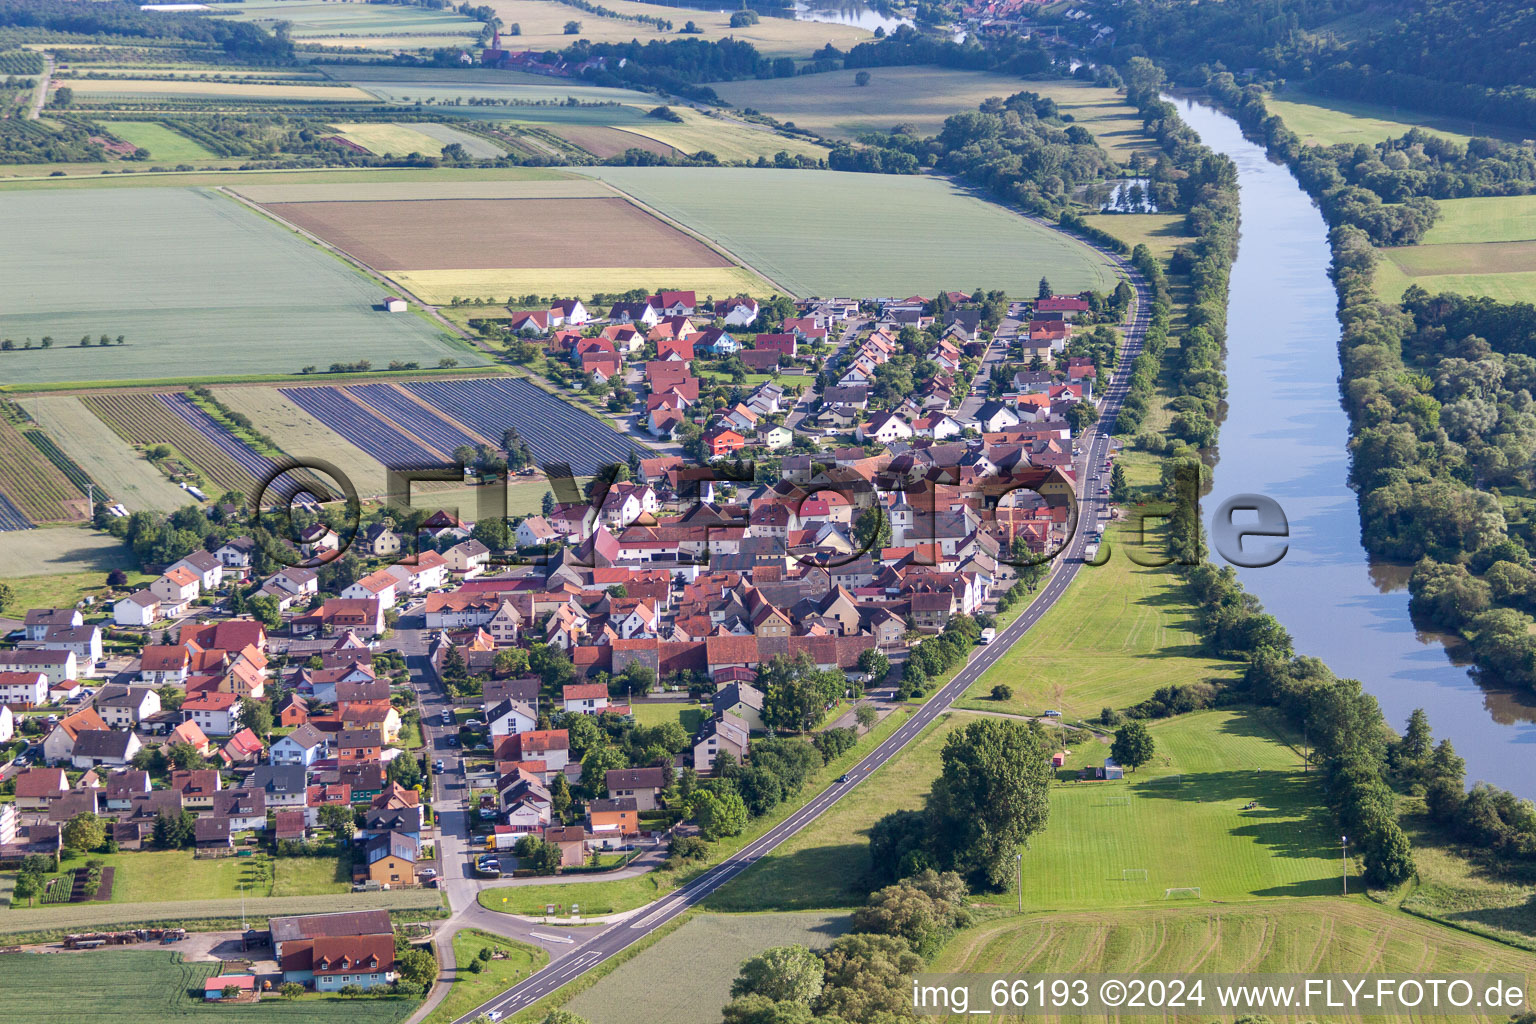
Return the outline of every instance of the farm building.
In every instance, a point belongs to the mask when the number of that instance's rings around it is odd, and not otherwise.
[[[386,312],[395,313],[406,312],[408,307],[406,300],[397,296],[389,296],[384,299],[383,305]]]
[[[1124,769],[1113,758],[1107,757],[1105,759],[1101,777],[1105,779],[1124,779]]]

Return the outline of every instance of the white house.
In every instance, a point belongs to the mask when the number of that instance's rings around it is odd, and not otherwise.
[[[526,518],[517,526],[514,532],[517,545],[521,547],[538,547],[558,540],[559,534],[542,515],[534,515]]]
[[[381,607],[386,609],[394,607],[402,581],[390,568],[375,571],[359,579],[341,592],[340,597],[344,599],[360,600],[375,599],[379,601]]]
[[[300,765],[307,768],[326,755],[328,747],[325,734],[309,723],[304,723],[285,736],[273,741],[269,753],[269,762],[274,765]]]
[[[9,706],[0,703],[0,743],[9,743],[14,735],[14,729],[15,717]]]
[[[82,626],[84,621],[80,611],[74,608],[62,609],[42,608],[27,610],[24,622],[26,641],[42,641],[50,630],[61,627],[72,628]]]
[[[478,540],[470,539],[453,546],[444,553],[449,571],[467,578],[477,575],[485,569],[489,562],[490,554],[489,549]]]
[[[295,566],[283,569],[268,579],[266,586],[286,592],[296,598],[306,599],[318,593],[318,573],[313,569]]]
[[[589,714],[597,714],[609,708],[609,697],[606,685],[601,683],[591,684],[571,684],[564,687],[562,696],[564,708],[567,712],[573,712]]]
[[[756,300],[744,295],[716,302],[715,312],[726,326],[734,326],[741,327],[749,325],[756,320],[759,314],[759,306]]]
[[[129,764],[142,747],[142,743],[134,732],[118,730],[91,730],[79,732],[69,758],[74,767],[84,769],[100,766],[111,767],[123,767]]]
[[[181,709],[209,736],[225,736],[233,734],[238,728],[241,714],[237,697],[233,693],[204,691],[184,700]]]
[[[39,671],[2,671],[0,675],[0,704],[18,706],[23,710],[30,706],[42,705],[48,702],[48,691],[49,685],[47,675]]]
[[[977,412],[976,417],[979,428],[983,433],[999,431],[1020,423],[1021,419],[1017,413],[1007,405],[1001,402],[992,401],[984,404]]]
[[[173,568],[151,583],[150,590],[167,608],[183,608],[199,597],[200,587],[198,577],[185,568]]]
[[[101,687],[95,696],[92,706],[110,727],[132,729],[161,710],[161,703],[158,693],[150,687],[136,687],[110,683]]]
[[[115,625],[127,627],[149,627],[160,617],[159,600],[152,591],[145,589],[115,601],[113,608],[113,617]]]
[[[40,643],[40,649],[58,651],[65,650],[73,652],[82,666],[90,668],[103,657],[102,632],[96,624],[76,626],[57,626],[49,629]]]
[[[213,553],[227,569],[247,570],[250,568],[256,545],[253,539],[246,537],[232,538]]]
[[[485,713],[490,736],[495,737],[513,735],[533,730],[537,723],[537,715],[531,707],[521,702],[508,699],[503,701]]]
[[[50,686],[64,680],[78,679],[78,658],[72,650],[17,649],[0,651],[0,672],[44,673]]]
[[[889,444],[895,441],[910,438],[914,435],[913,429],[900,414],[889,412],[880,412],[872,416],[870,420],[862,423],[856,428],[856,437],[860,442],[876,441],[882,444]]]
[[[199,584],[204,591],[216,590],[222,583],[225,568],[223,562],[215,555],[202,550],[193,552],[171,565],[170,569],[181,568],[186,569],[198,577]]]

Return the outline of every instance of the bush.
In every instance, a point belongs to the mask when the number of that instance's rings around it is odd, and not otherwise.
[[[1007,701],[1012,699],[1014,694],[1012,688],[1007,684],[996,684],[991,691],[991,699],[998,701]]]

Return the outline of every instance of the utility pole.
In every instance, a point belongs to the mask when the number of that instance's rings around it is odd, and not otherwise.
[[[1347,885],[1347,870],[1348,866],[1347,851],[1347,834],[1341,837],[1341,851],[1343,894],[1347,896],[1348,892]]]
[[[1017,873],[1018,897],[1018,910],[1022,914],[1022,852],[1016,853]]]

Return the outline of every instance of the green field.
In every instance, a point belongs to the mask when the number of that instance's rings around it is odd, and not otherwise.
[[[57,933],[87,930],[94,927],[157,921],[186,921],[239,918],[244,914],[257,919],[273,915],[307,914],[374,909],[433,912],[442,906],[442,895],[436,890],[421,889],[362,893],[338,892],[318,895],[204,899],[177,899],[158,902],[124,903],[87,903],[17,909],[0,911],[0,934],[32,933],[42,931]]]
[[[452,114],[464,113],[474,116],[493,116],[499,120],[569,121],[573,123],[628,124],[644,123],[644,111],[657,105],[657,97],[631,90],[606,88],[583,83],[566,83],[547,78],[530,83],[524,75],[514,82],[465,82],[446,76],[427,81],[396,81],[372,77],[366,67],[346,79],[358,88],[390,103],[419,103]],[[595,106],[560,107],[570,98]],[[470,107],[470,100],[489,101],[494,105]],[[527,111],[547,110],[547,116],[528,116]],[[535,104],[551,104],[543,108]]]
[[[61,575],[95,573],[97,584],[102,584],[107,573],[115,569],[135,569],[132,553],[120,540],[84,525],[69,525],[22,531],[0,531],[0,576],[15,588],[18,578],[29,577],[38,579],[39,587],[51,589],[58,586]],[[72,590],[73,583],[65,582],[61,585]]]
[[[335,858],[272,858],[262,855],[246,858],[195,858],[190,850],[151,851],[147,850],[97,855],[104,865],[115,869],[110,903],[119,904],[155,903],[170,900],[239,898],[243,893],[252,898],[318,895],[350,892],[350,874]],[[84,860],[66,860],[63,866],[66,871],[82,866]],[[68,905],[49,905],[46,909],[62,908]]]
[[[243,1021],[286,1024],[327,1024],[341,1017],[356,1024],[391,1024],[408,1016],[418,1000],[404,997],[269,999],[233,1009],[203,1002],[202,987],[206,979],[217,974],[217,962],[183,962],[177,952],[99,950],[79,954],[13,954],[0,958],[0,973],[6,998],[0,1001],[0,1024],[137,1024],[174,1019],[228,1020],[233,1014]]]
[[[223,196],[204,190],[166,188],[75,193],[11,192],[0,196],[0,212],[10,243],[0,256],[0,335],[17,338],[52,336],[58,340],[52,349],[5,361],[1,374],[11,383],[93,380],[159,379],[168,376],[296,372],[303,366],[368,358],[381,367],[392,358],[432,364],[449,354],[465,365],[479,365],[483,359],[448,341],[424,319],[375,311],[384,289],[320,249]],[[74,343],[83,334],[126,335],[123,346],[80,348]]]
[[[1032,294],[1043,272],[1059,290],[1113,287],[1111,266],[1085,245],[978,198],[941,179],[832,172],[725,168],[601,168],[584,169],[723,247],[746,264],[799,295],[880,295],[928,293],[945,288],[1002,288],[1012,294]]]
[[[1441,216],[1418,245],[1381,249],[1374,283],[1379,295],[1395,302],[1409,285],[1417,285],[1432,293],[1449,292],[1487,295],[1504,302],[1536,301],[1536,195],[1442,200],[1437,202]]]
[[[1416,878],[1391,898],[1406,910],[1536,952],[1536,901],[1532,901],[1532,887],[1512,875],[1496,872],[1465,856],[1426,818],[1420,799],[1404,800],[1400,822],[1413,843]]]
[[[898,124],[912,125],[920,135],[936,135],[949,115],[976,110],[985,99],[1029,91],[1055,99],[1062,110],[1093,133],[1101,145],[1121,160],[1137,149],[1150,152],[1156,147],[1145,134],[1135,113],[1114,90],[1066,80],[1031,81],[1008,75],[926,67],[869,68],[871,83],[861,88],[854,83],[855,71],[847,70],[786,79],[725,82],[713,86],[722,99],[736,107],[753,109],[829,137],[851,139],[869,131],[886,131]]]
[[[1268,97],[1265,102],[1269,112],[1280,117],[1304,142],[1322,145],[1346,143],[1371,145],[1389,138],[1400,137],[1415,127],[1465,145],[1473,135],[1504,137],[1517,141],[1523,133],[1516,130],[1503,130],[1498,125],[1480,124],[1464,119],[1424,113],[1387,106],[1321,97],[1299,92],[1286,92],[1280,97]]]
[[[760,157],[772,158],[780,151],[817,158],[826,157],[826,147],[722,117],[711,117],[690,108],[674,111],[685,120],[681,124],[655,119],[630,127],[630,131],[666,144],[691,155],[704,151],[712,152],[721,162],[736,163],[753,161]]]
[[[1095,214],[1084,218],[1092,225],[1121,239],[1133,248],[1139,244],[1146,244],[1155,256],[1166,260],[1179,245],[1193,243],[1194,237],[1187,234],[1186,219],[1183,214],[1152,213],[1148,214]]]
[[[456,967],[449,979],[449,992],[425,1020],[425,1024],[447,1024],[499,993],[508,989],[548,962],[550,956],[542,948],[496,936],[477,929],[463,929],[454,933],[452,940]],[[487,960],[481,973],[469,971],[469,965],[485,947],[503,954],[504,958]]]
[[[1104,706],[1123,708],[1149,697],[1157,687],[1235,677],[1240,666],[1206,656],[1194,628],[1187,596],[1174,568],[1143,568],[1130,562],[1119,530],[1106,534],[1113,552],[1105,566],[1085,568],[1039,623],[978,680],[956,706],[979,710],[1034,714],[1050,709],[1062,711],[1068,719],[1095,717]],[[1001,683],[1012,687],[1013,697],[1003,702],[990,698],[991,689]]]
[[[772,946],[799,944],[823,949],[848,928],[847,915],[807,914],[698,915],[610,973],[566,1004],[566,1009],[593,1024],[634,1024],[640,1020],[673,1024],[719,1024],[721,1007],[730,1000],[730,987],[741,961]]]
[[[444,143],[427,135],[408,124],[380,123],[336,123],[342,138],[366,149],[374,154],[404,156],[415,153],[440,157]]]
[[[703,721],[704,713],[698,705],[684,702],[651,703],[639,702],[632,705],[632,712],[638,724],[649,727],[668,722],[679,722],[690,735],[694,735]]]
[[[1224,906],[1146,908],[1131,916],[1121,913],[1056,913],[989,921],[960,932],[928,970],[945,972],[1038,973],[1075,976],[1094,972],[1167,976],[1197,969],[1203,974],[1252,972],[1370,974],[1396,971],[1428,976],[1477,971],[1529,972],[1533,964],[1530,955],[1370,904],[1360,897]],[[1203,1024],[1232,1017],[1207,1005],[1201,1011],[1140,1016],[1118,1013],[1117,1021],[1158,1021],[1164,1024]],[[1509,1018],[1503,1010],[1480,1016],[1366,1016],[1355,1020],[1502,1024]],[[1070,1024],[1104,1022],[1105,1015],[1052,1015],[1052,1020]],[[1000,1016],[996,1020],[1041,1019]]]
[[[69,395],[40,395],[21,398],[18,403],[79,466],[116,501],[122,502],[130,510],[178,508],[192,501],[188,495],[169,481],[156,467],[132,449],[98,418],[84,407],[77,397]]]
[[[436,37],[445,35],[466,37],[460,45],[469,45],[480,30],[480,23],[450,11],[391,5],[319,2],[312,0],[250,0],[235,7],[233,17],[243,21],[252,21],[270,28],[278,21],[289,22],[294,39],[317,37],[390,35],[404,37],[423,35]],[[402,41],[402,45],[419,45]]]
[[[70,87],[75,91],[75,102],[89,106],[113,106],[124,99],[138,105],[150,98],[160,102],[195,100],[215,100],[254,103],[294,102],[334,104],[341,103],[374,103],[376,98],[358,88],[328,83],[295,82],[282,84],[253,83],[236,80],[201,81],[185,79],[126,79],[70,79]]]
[[[152,160],[181,162],[193,160],[216,159],[215,155],[196,142],[159,122],[147,121],[112,121],[107,124],[112,134],[143,149],[148,150]]]

